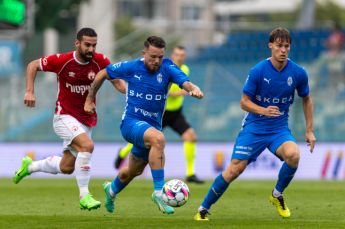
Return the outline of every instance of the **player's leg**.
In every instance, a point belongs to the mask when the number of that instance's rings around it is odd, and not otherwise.
[[[119,149],[118,154],[116,158],[114,163],[114,167],[117,169],[119,169],[124,161],[124,160],[130,152],[132,150],[133,146],[133,144],[129,143],[128,142],[126,146]]]
[[[244,171],[248,164],[256,160],[256,159],[266,147],[269,141],[265,137],[251,132],[245,129],[243,129],[239,134],[237,138],[234,146],[232,155],[231,162],[225,171],[222,172],[215,180],[211,186],[204,200],[199,208],[197,213],[194,218],[196,220],[208,220],[207,215],[212,205],[221,197],[228,187],[230,183],[234,180]]]
[[[279,172],[278,176],[278,180],[275,187],[272,192],[269,199],[271,203],[275,205],[279,214],[283,217],[290,217],[291,213],[289,209],[283,196],[284,191],[290,183],[296,173],[300,157],[300,153],[297,145],[293,136],[289,132],[285,134],[277,137],[275,141],[274,140],[269,149],[276,154],[279,158],[285,160]]]
[[[78,187],[80,192],[80,205],[81,209],[86,209],[90,210],[99,208],[101,204],[100,201],[95,200],[89,190],[89,185],[91,174],[91,159],[94,146],[93,142],[88,133],[82,133],[73,138],[70,146],[73,153],[76,154],[76,158],[74,168],[75,173]]]
[[[188,128],[187,130],[183,132],[182,137],[183,141],[185,158],[186,162],[186,181],[195,183],[200,184],[204,183],[204,181],[198,178],[196,174],[195,173],[195,166],[196,146],[197,137],[193,128]]]
[[[49,173],[54,174],[61,173],[61,171],[59,165],[61,160],[61,156],[51,156],[42,160],[37,161],[33,161],[29,156],[27,156],[22,159],[21,167],[15,172],[15,174],[13,178],[13,182],[16,184],[20,182],[23,178],[32,174],[32,173],[39,172]]]
[[[235,180],[245,169],[248,163],[248,161],[247,160],[243,160],[233,159],[225,171],[218,175],[209,189],[207,194],[198,210],[198,212],[193,219],[198,220],[208,220],[207,216],[208,212],[212,205],[216,203],[226,190],[231,182]]]
[[[84,125],[77,120],[73,117],[69,115],[54,115],[54,130],[58,136],[63,139],[63,143],[64,149],[69,150],[71,154],[67,154],[65,153],[64,157],[68,156],[70,159],[72,154],[75,157],[74,170],[76,178],[80,193],[80,201],[79,201],[81,209],[87,209],[89,210],[99,208],[101,203],[93,198],[89,191],[88,186],[90,179],[91,162],[91,158],[94,146],[91,136],[92,129]],[[71,167],[72,165],[64,160],[60,167],[64,170],[71,172],[73,172]]]
[[[184,152],[186,163],[186,182],[193,182],[199,184],[204,183],[204,181],[198,178],[195,173],[195,166],[196,146],[197,136],[194,130],[186,120],[182,112],[182,109],[176,111],[165,114],[163,118],[163,124],[164,122],[164,118],[167,117],[165,123],[181,136],[183,143]]]
[[[159,210],[163,213],[170,214],[174,214],[174,209],[163,202],[162,197],[162,189],[164,185],[164,173],[165,157],[164,152],[165,142],[165,138],[163,133],[155,128],[151,127],[145,131],[144,136],[144,143],[146,147],[150,148],[148,158],[149,163],[153,180],[154,190],[151,197],[153,202],[158,206]]]
[[[148,162],[144,159],[140,157],[135,156],[132,154],[130,154],[128,164],[127,166],[121,168],[117,177],[111,182],[107,182],[103,184],[103,188],[105,192],[106,197],[105,198],[105,206],[108,212],[114,212],[115,208],[115,206],[114,202],[117,195],[119,193],[128,185],[133,178],[141,174],[146,166]],[[136,153],[136,147],[133,147],[133,149]]]

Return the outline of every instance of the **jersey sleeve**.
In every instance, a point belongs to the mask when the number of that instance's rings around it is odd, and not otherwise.
[[[184,82],[189,81],[189,79],[187,75],[177,66],[170,60],[166,60],[165,63],[165,64],[167,67],[167,71],[168,71],[171,78],[171,81],[176,84],[177,84],[181,89]]]
[[[243,88],[243,93],[251,97],[251,98],[255,97],[256,92],[257,90],[258,84],[258,80],[260,76],[259,72],[256,68],[252,68],[249,73],[246,80],[244,85]]]
[[[61,54],[53,54],[55,55],[51,55],[43,57],[40,60],[40,66],[41,70],[47,72],[51,72],[58,73],[63,66],[66,60],[66,59],[65,55]]]
[[[302,68],[301,67],[301,71],[300,71],[298,84],[296,88],[299,97],[304,97],[309,95],[309,91],[308,76],[306,71]]]
[[[134,68],[135,63],[133,61],[129,62],[127,61],[123,61],[125,62],[120,62],[113,64],[108,65],[106,68],[107,73],[111,80],[119,78],[124,80],[127,81],[129,80],[129,77],[133,77],[131,75],[131,69],[135,69]]]
[[[111,62],[110,61],[108,57],[103,54],[99,54],[98,58],[98,62],[101,69],[103,69],[107,67]]]

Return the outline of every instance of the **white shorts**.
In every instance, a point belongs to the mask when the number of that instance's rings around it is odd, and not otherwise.
[[[74,138],[81,134],[86,133],[91,139],[92,129],[92,128],[85,125],[81,123],[76,119],[73,117],[69,115],[58,115],[54,114],[53,124],[54,130],[57,135],[63,140],[63,147],[64,151],[68,150],[76,157],[78,152],[70,145]]]

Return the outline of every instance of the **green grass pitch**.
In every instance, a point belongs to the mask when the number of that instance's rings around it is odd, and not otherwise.
[[[116,201],[116,211],[113,215],[105,211],[103,204],[100,209],[92,211],[83,211],[79,209],[78,192],[75,179],[36,179],[26,178],[20,184],[15,185],[8,179],[0,179],[0,228],[119,228],[213,228],[247,228],[264,229],[277,228],[306,229],[345,228],[345,185],[343,181],[294,181],[286,191],[285,196],[292,215],[290,219],[283,219],[279,217],[275,209],[267,200],[275,181],[248,181],[240,180],[233,183],[217,204],[211,208],[210,222],[198,222],[193,220],[194,215],[209,187],[210,181],[203,185],[188,185],[191,191],[189,200],[185,206],[177,208],[174,215],[165,215],[159,212],[157,208],[151,201],[150,197],[153,187],[151,180],[136,179],[119,195]],[[100,200],[104,203],[103,191],[101,186],[105,179],[91,179],[90,189],[96,199]]]

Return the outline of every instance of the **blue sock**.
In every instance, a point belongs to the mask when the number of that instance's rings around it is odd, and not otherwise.
[[[275,187],[276,190],[282,193],[289,184],[293,178],[295,173],[297,169],[298,168],[293,168],[289,166],[286,162],[284,162],[279,172],[278,179],[277,183]]]
[[[122,183],[118,177],[118,176],[112,181],[111,186],[112,191],[116,194],[122,191],[122,189],[126,187],[128,183]]]
[[[161,191],[164,185],[164,169],[151,169],[151,173],[153,178],[154,188],[155,191]]]
[[[217,176],[209,190],[201,206],[207,209],[210,209],[211,205],[213,205],[222,195],[225,192],[229,185],[229,183],[225,181],[222,175],[223,174],[221,174]]]

